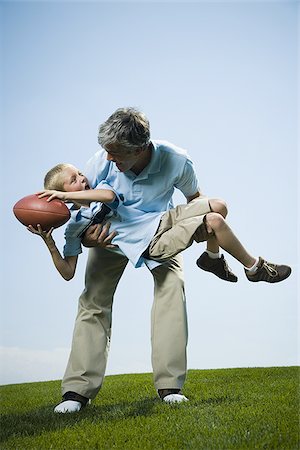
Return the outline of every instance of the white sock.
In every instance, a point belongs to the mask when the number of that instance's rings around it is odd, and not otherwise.
[[[212,252],[208,250],[206,250],[206,252],[210,258],[214,259],[218,259],[220,258],[220,254],[219,250],[217,253]]]
[[[255,261],[254,265],[249,268],[245,267],[245,269],[246,269],[248,273],[253,274],[256,272],[258,263],[259,262],[259,258],[256,258],[256,263]]]

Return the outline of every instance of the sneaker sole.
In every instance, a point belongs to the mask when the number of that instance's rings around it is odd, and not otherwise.
[[[273,279],[265,280],[263,279],[257,280],[249,278],[250,277],[246,275],[249,281],[254,282],[265,282],[273,284],[283,281],[288,278],[291,274],[292,270],[290,269],[286,274],[279,279]]]
[[[199,263],[198,265],[198,261],[197,259],[196,264],[201,270],[211,273],[216,276],[220,279],[224,281],[226,281],[234,283],[238,281],[238,280],[237,276],[235,280],[229,280],[231,279],[221,277],[214,272],[207,268],[202,266]]]

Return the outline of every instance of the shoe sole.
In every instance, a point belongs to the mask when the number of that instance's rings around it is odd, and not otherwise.
[[[234,283],[238,281],[238,279],[236,276],[236,280],[231,280],[227,278],[224,278],[218,275],[214,272],[207,268],[200,265],[202,264],[198,263],[199,260],[197,260],[196,263],[197,266],[204,271],[211,273],[216,276],[220,279],[224,281],[226,281]]]
[[[273,279],[267,280],[261,279],[255,280],[250,278],[246,275],[249,281],[254,282],[265,282],[273,284],[276,283],[283,281],[288,278],[291,274],[292,270],[291,271],[291,267],[288,272],[283,276],[279,279]]]

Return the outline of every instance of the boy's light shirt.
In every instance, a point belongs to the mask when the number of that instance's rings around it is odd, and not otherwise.
[[[91,224],[94,217],[100,209],[102,205],[98,202],[92,202],[89,208],[81,207],[79,210],[70,208],[70,212],[71,216],[69,221],[65,230],[65,243],[63,251],[64,256],[74,256],[79,255],[82,251],[82,247],[81,243],[82,239],[81,235]]]
[[[141,256],[155,234],[159,225],[160,219],[164,212],[173,206],[172,199],[175,186],[187,197],[194,195],[199,189],[198,182],[192,162],[184,150],[166,141],[151,140],[153,147],[151,161],[138,176],[130,171],[123,173],[119,171],[115,164],[106,160],[107,152],[101,149],[88,162],[85,172],[91,187],[99,186],[112,189],[124,201],[120,203],[117,209],[109,220],[111,224],[110,231],[116,230],[118,234],[111,242],[120,248],[112,251],[120,251],[125,254],[136,268],[146,264],[151,270],[160,264],[154,261],[147,260]]]
[[[79,255],[82,251],[82,235],[91,224],[95,216],[100,210],[103,204],[99,202],[91,202],[90,207],[82,207],[79,209],[70,208],[70,212],[71,216],[69,221],[65,230],[65,243],[63,251],[64,256],[74,256]],[[116,208],[120,200],[118,195],[116,199],[113,203],[109,204],[109,207]],[[110,213],[105,217],[110,217],[111,213]],[[111,187],[108,189],[113,190]]]

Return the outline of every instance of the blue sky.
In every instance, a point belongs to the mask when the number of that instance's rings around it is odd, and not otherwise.
[[[297,364],[297,124],[297,3],[293,1],[261,2],[111,2],[1,2],[2,34],[2,122],[2,157],[4,196],[1,205],[1,286],[1,384],[62,378],[67,360],[79,295],[82,290],[87,251],[81,256],[75,279],[67,284],[55,271],[46,248],[38,237],[32,235],[13,217],[12,208],[17,200],[40,189],[46,171],[59,162],[69,162],[83,169],[87,160],[98,150],[97,127],[119,106],[137,106],[150,118],[152,138],[168,140],[187,149],[195,164],[201,188],[206,195],[226,199],[229,209],[228,222],[250,252],[275,262],[291,264],[293,271],[291,278],[277,285],[251,284],[243,276],[243,268],[231,257],[226,258],[240,281],[233,286],[199,270],[194,263],[204,248],[203,243],[184,252],[189,324],[188,367],[203,369],[226,367],[279,366]],[[153,289],[151,275],[145,270],[128,267],[115,296],[112,343],[107,373],[150,372],[150,314]],[[63,227],[53,234],[59,247],[63,246]],[[183,202],[182,195],[176,194],[176,203]]]

